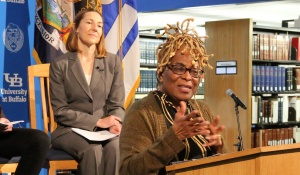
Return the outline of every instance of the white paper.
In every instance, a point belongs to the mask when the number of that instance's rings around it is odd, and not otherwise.
[[[92,141],[102,141],[110,139],[117,136],[116,134],[110,133],[111,132],[104,130],[106,131],[89,131],[77,128],[72,128],[73,131],[78,134]]]
[[[13,125],[19,123],[24,122],[24,120],[18,120],[20,121],[15,121],[6,123],[0,122],[0,131],[5,129],[8,125]]]

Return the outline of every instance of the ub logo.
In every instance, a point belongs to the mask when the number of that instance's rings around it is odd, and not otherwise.
[[[24,41],[24,37],[23,33],[19,27],[18,26],[18,25],[10,23],[7,27],[3,32],[3,42],[5,46],[9,51],[13,52],[17,52],[22,48]]]
[[[8,73],[4,73],[6,83],[7,82],[11,84],[8,86],[13,87],[21,87],[23,86],[22,82],[22,78],[18,77],[19,74],[15,73],[13,75],[15,76],[9,77],[10,74]]]

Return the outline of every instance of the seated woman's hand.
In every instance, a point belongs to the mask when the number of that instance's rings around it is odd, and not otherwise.
[[[5,132],[12,131],[12,124],[8,125],[7,127],[5,127],[3,131],[0,132]],[[0,118],[0,122],[3,123],[9,123],[10,121],[6,118]]]
[[[121,124],[120,125],[121,120],[120,118],[113,115],[108,116],[103,118],[100,118],[96,124],[97,127],[102,128],[109,128],[113,126],[120,126]]]
[[[119,135],[121,131],[122,125],[120,124],[112,126],[109,128],[109,130],[111,133]]]
[[[201,117],[196,117],[198,116],[198,112],[199,111],[195,110],[190,113],[191,114],[185,115],[186,107],[186,103],[184,102],[180,102],[180,108],[175,115],[174,121],[172,126],[176,134],[180,140],[185,140],[183,139],[189,138],[196,135],[209,135],[211,131],[210,130],[210,122],[206,121]]]

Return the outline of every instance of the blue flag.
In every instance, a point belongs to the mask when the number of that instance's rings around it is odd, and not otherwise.
[[[129,105],[131,101],[135,94],[136,89],[139,85],[140,79],[139,73],[140,63],[139,36],[138,31],[138,25],[136,5],[136,0],[102,0],[102,12],[103,12],[106,41],[107,51],[121,56],[123,65],[124,79],[126,100],[125,103],[125,108]]]

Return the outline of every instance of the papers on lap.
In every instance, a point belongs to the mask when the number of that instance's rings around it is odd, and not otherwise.
[[[24,122],[24,120],[19,120],[21,121],[15,121],[7,123],[4,123],[0,122],[0,131],[3,131],[7,126],[11,124],[12,125],[19,123]]]
[[[95,141],[102,141],[110,139],[117,136],[116,134],[111,133],[108,131],[89,131],[77,128],[72,128],[73,131],[78,134],[88,139],[88,140]]]

